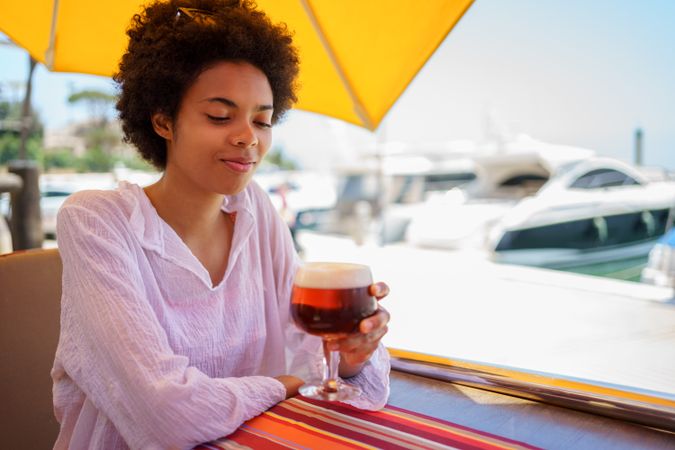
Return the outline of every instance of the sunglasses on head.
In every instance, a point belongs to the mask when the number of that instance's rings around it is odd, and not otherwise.
[[[196,8],[184,7],[178,7],[176,14],[176,23],[183,17],[203,25],[211,25],[215,24],[215,12],[205,10]],[[223,6],[228,7],[236,7],[240,5],[240,0],[230,0],[226,2],[225,1]]]

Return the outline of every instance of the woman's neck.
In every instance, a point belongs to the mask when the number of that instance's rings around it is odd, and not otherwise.
[[[222,218],[221,206],[225,195],[206,191],[190,183],[179,183],[175,176],[166,172],[160,180],[144,189],[146,194],[162,219],[167,223],[185,240],[197,236],[208,234],[221,222]]]

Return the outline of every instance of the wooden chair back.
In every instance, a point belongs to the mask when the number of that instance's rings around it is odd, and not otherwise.
[[[3,448],[21,448],[44,449],[53,447],[59,428],[53,413],[51,371],[59,336],[62,264],[58,251],[53,249],[24,251],[0,256],[0,364],[0,386],[2,391],[0,413],[0,434]]]

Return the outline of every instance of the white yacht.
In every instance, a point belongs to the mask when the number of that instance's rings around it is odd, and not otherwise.
[[[646,256],[658,238],[664,234],[672,222],[672,212],[675,205],[675,181],[666,176],[651,178],[632,166],[610,158],[591,158],[563,168],[535,195],[520,202],[502,216],[489,231],[486,246],[496,261],[563,269],[577,266]]]
[[[489,229],[520,201],[536,193],[560,167],[592,157],[595,152],[581,148],[549,144],[521,135],[514,141],[500,144],[496,142],[477,148],[471,158],[474,179],[463,185],[429,197],[423,206],[419,207],[407,230],[406,239],[411,244],[422,247],[454,249],[462,248],[483,249]]]
[[[429,200],[424,210],[410,225],[407,236],[409,242],[421,246],[456,249],[467,248],[485,251],[495,261],[561,269],[569,269],[577,266],[646,256],[658,238],[669,228],[675,203],[675,182],[667,174],[654,172],[650,174],[617,160],[592,156],[578,152],[568,161],[546,159],[551,152],[537,151],[538,156],[522,154],[519,159],[509,155],[500,162],[498,158],[477,159],[478,177],[473,186],[451,190],[443,196]],[[540,173],[532,164],[539,158]]]
[[[338,198],[333,219],[335,232],[351,234],[365,233],[377,238],[382,243],[391,243],[404,240],[406,227],[422,205],[424,198],[435,192],[443,192],[455,186],[459,186],[476,178],[473,161],[461,153],[455,152],[451,155],[437,155],[429,153],[387,155],[379,161],[375,158],[367,159],[356,166],[347,166],[337,169],[338,185]]]

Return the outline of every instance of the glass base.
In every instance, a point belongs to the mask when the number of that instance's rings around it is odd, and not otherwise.
[[[323,382],[319,380],[302,385],[299,389],[300,394],[306,397],[319,400],[330,401],[343,401],[355,398],[361,395],[362,391],[359,387],[347,384],[341,380],[334,381],[332,386],[328,387],[324,386]]]

